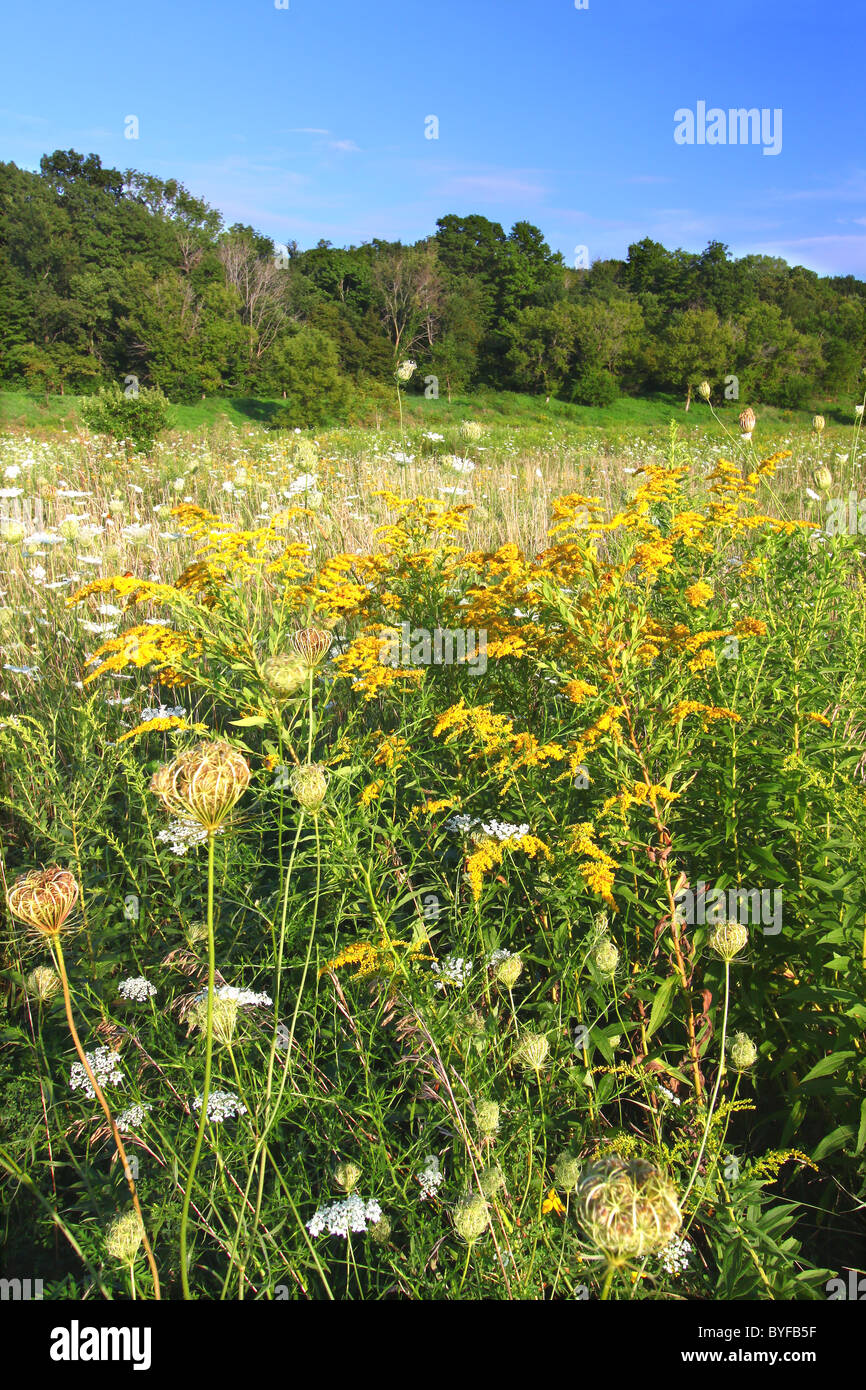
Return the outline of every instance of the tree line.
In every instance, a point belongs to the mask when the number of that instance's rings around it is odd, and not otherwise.
[[[509,230],[479,214],[442,216],[434,234],[410,245],[380,239],[342,249],[324,241],[306,251],[289,239],[282,246],[243,223],[226,227],[219,212],[172,179],[103,167],[99,157],[68,150],[45,155],[37,174],[0,161],[0,384],[82,394],[131,375],[180,402],[215,394],[286,398],[288,417],[307,424],[324,423],[393,386],[394,366],[408,357],[419,363],[411,388],[457,395],[481,387],[554,396],[582,404],[606,404],[618,394],[686,393],[707,378],[722,398],[726,379],[737,378],[740,398],[794,408],[855,391],[866,356],[866,284],[853,276],[823,276],[775,257],[753,254],[735,260],[718,240],[699,253],[668,249],[647,238],[628,247],[627,259],[598,259],[585,268],[570,267],[530,222],[518,222]]]

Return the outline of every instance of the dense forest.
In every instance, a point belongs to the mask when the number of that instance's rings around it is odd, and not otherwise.
[[[699,254],[669,250],[648,238],[629,247],[626,260],[597,260],[585,269],[571,268],[530,222],[517,222],[509,231],[482,216],[443,215],[434,234],[412,245],[378,240],[341,250],[324,241],[304,252],[291,239],[281,246],[246,225],[225,226],[219,213],[173,180],[102,167],[99,157],[69,150],[43,157],[39,174],[0,162],[0,385],[86,393],[131,374],[179,402],[217,394],[288,398],[308,425],[338,417],[354,403],[392,387],[395,364],[412,357],[420,368],[407,389],[460,393],[480,387],[544,394],[584,404],[605,404],[617,394],[683,393],[707,377],[721,400],[726,377],[737,376],[740,397],[792,408],[853,391],[866,356],[866,284],[852,276],[825,277],[777,258],[755,254],[732,260],[725,245],[714,240]]]

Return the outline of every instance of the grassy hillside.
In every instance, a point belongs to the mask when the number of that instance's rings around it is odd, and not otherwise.
[[[545,433],[551,426],[579,437],[588,433],[615,436],[636,432],[648,437],[657,431],[666,434],[672,417],[686,434],[694,435],[711,424],[707,407],[698,399],[687,413],[682,397],[664,396],[642,399],[623,396],[608,407],[579,406],[553,399],[514,393],[480,392],[472,395],[430,400],[414,395],[403,396],[406,429],[441,431],[472,417],[491,429],[520,427]],[[267,427],[286,402],[281,399],[258,399],[239,397],[208,397],[200,402],[172,406],[172,423],[178,431],[197,431],[228,423],[237,428],[259,425]],[[0,392],[0,429],[21,428],[52,432],[77,428],[79,397],[5,391]],[[810,412],[756,405],[762,431],[770,436],[809,426]],[[828,426],[849,427],[853,417],[853,402],[846,399],[822,407]],[[362,423],[385,427],[398,421],[395,397],[393,409],[370,406]],[[738,403],[718,407],[718,414],[731,431],[737,434]]]

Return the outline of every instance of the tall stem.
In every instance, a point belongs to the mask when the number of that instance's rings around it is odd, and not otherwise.
[[[154,1282],[154,1296],[157,1301],[161,1299],[159,1278],[152,1250],[146,1232],[136,1187],[119,1132],[104,1095],[89,1064],[73,1019],[68,979],[61,941],[58,934],[53,942],[56,961],[62,984],[67,1022],[73,1042],[83,1067],[108,1122],[130,1191],[134,1208],[141,1224],[142,1240]]]
[[[730,960],[725,960],[725,995],[719,1065],[714,1089],[709,1108],[702,1141],[687,1188],[681,1200],[681,1206],[685,1207],[685,1202],[695,1182],[706,1145],[718,1095],[722,1077],[726,1069],[725,1052],[730,990]]]
[[[207,1118],[212,1062],[213,1028],[213,1004],[215,973],[214,919],[214,832],[208,831],[208,893],[207,916],[208,951],[208,979],[206,1013],[206,1057],[202,1101],[194,1151],[185,1189],[180,1228],[180,1246],[181,1276],[184,1300],[191,1300],[187,1263],[187,1225],[192,1191],[197,1167],[199,1160]]]

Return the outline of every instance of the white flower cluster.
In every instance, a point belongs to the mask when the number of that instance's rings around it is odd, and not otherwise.
[[[145,1113],[151,1110],[152,1106],[148,1104],[134,1104],[115,1118],[118,1129],[126,1133],[132,1132],[138,1128],[144,1123]]]
[[[418,366],[414,360],[407,359],[401,363],[399,367],[395,370],[395,375],[400,382],[409,381]]]
[[[155,708],[147,708],[142,711],[141,718],[142,723],[158,718],[185,718],[186,714],[186,707],[176,706],[172,707],[162,704]]]
[[[690,1266],[690,1256],[693,1250],[691,1242],[675,1234],[660,1253],[660,1257],[663,1269],[670,1275],[676,1276],[686,1271]]]
[[[129,977],[119,983],[118,990],[120,995],[128,1000],[143,1001],[157,994],[156,988],[144,977]]]
[[[505,948],[497,948],[490,953],[488,959],[488,963],[491,968],[494,968],[502,962],[512,957],[515,953]]]
[[[302,473],[292,481],[287,489],[283,490],[281,494],[284,499],[289,500],[303,496],[306,503],[314,510],[318,508],[325,499],[320,489],[317,475],[310,473]]]
[[[445,983],[461,986],[467,983],[472,973],[471,962],[463,958],[455,956],[448,956],[441,962],[433,962],[430,969],[441,978],[439,988],[443,988]]]
[[[174,855],[183,857],[192,847],[197,846],[206,841],[208,832],[196,823],[191,821],[176,820],[158,834],[157,839],[167,844]]]
[[[310,1235],[315,1238],[325,1233],[346,1238],[351,1233],[363,1233],[367,1228],[368,1224],[372,1225],[381,1220],[382,1212],[379,1203],[373,1199],[366,1200],[356,1193],[352,1193],[344,1198],[318,1209],[306,1224]]]
[[[522,837],[529,834],[530,828],[527,823],[517,824],[497,820],[483,821],[478,818],[472,818],[464,814],[459,814],[450,818],[446,823],[445,829],[455,830],[467,833],[471,831],[476,831],[501,841]]]
[[[435,1155],[427,1155],[425,1159],[425,1167],[416,1177],[421,1189],[421,1201],[426,1200],[437,1195],[439,1187],[444,1180],[444,1175],[441,1171],[439,1160]]]
[[[210,1121],[217,1123],[246,1113],[246,1108],[233,1093],[217,1090],[210,1093],[208,1099],[207,1114]],[[203,1096],[199,1095],[193,1102],[193,1106],[196,1110],[200,1110],[203,1102]]]
[[[120,1054],[104,1046],[85,1054],[89,1065],[100,1087],[110,1084],[119,1084],[123,1082],[124,1075],[117,1065],[120,1059]],[[95,1099],[95,1092],[82,1063],[77,1062],[72,1065],[69,1084],[71,1089],[83,1088],[88,1098]]]
[[[677,1106],[681,1106],[681,1100],[669,1089],[658,1083],[658,1091],[663,1094],[665,1098]]]
[[[268,1006],[273,1004],[273,1000],[267,993],[257,992],[228,985],[224,985],[214,989],[215,996],[223,999],[232,1000],[237,1003],[239,1007],[250,1006]]]
[[[239,1007],[272,1005],[273,1001],[269,995],[263,992],[260,993],[227,985],[214,988],[214,997],[232,1001],[236,1003]],[[207,996],[207,991],[203,990],[195,996],[194,1002],[205,1000]]]

